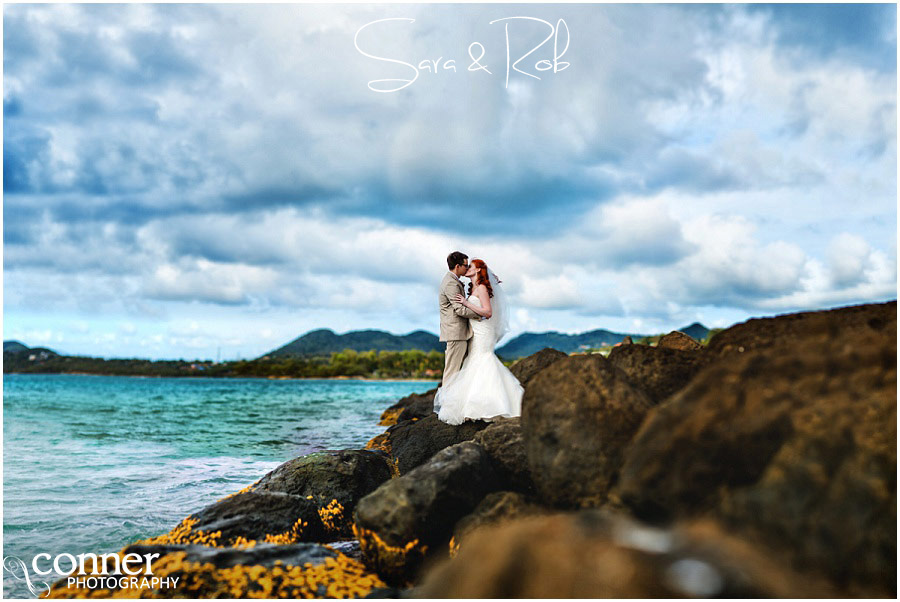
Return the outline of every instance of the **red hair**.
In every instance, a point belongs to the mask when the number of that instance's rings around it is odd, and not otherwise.
[[[493,297],[493,291],[489,280],[487,264],[483,260],[477,259],[473,259],[471,263],[476,269],[476,272],[478,276],[479,284],[484,284],[488,290],[489,297]],[[471,295],[474,287],[474,278],[469,284],[468,295]]]

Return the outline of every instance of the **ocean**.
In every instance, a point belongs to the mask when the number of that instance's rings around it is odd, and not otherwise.
[[[288,459],[323,449],[361,448],[386,427],[376,425],[383,410],[401,397],[435,387],[434,381],[293,380],[197,378],[143,378],[71,374],[63,375],[6,374],[3,380],[3,558],[18,557],[31,568],[32,557],[43,552],[51,555],[112,552],[133,541],[167,532],[186,516],[250,484]],[[3,597],[33,597],[23,582],[4,570]]]

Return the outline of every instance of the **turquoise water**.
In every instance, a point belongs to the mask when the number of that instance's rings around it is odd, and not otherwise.
[[[44,551],[50,554],[116,551],[132,541],[166,532],[189,514],[249,484],[287,459],[322,449],[359,448],[385,428],[376,425],[384,408],[403,396],[435,387],[436,382],[386,381],[148,378],[83,375],[39,375],[11,374],[3,377],[3,556],[17,556],[30,567],[33,556]],[[23,583],[4,572],[4,597],[32,597]]]

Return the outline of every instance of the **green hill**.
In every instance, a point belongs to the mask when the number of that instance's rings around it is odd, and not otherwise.
[[[602,329],[577,334],[566,334],[553,331],[541,333],[524,333],[514,338],[496,350],[498,356],[504,359],[515,359],[527,356],[548,347],[567,353],[576,352],[585,349],[614,345],[630,334],[634,338],[639,338],[647,335],[628,333],[617,333]]]
[[[353,331],[340,335],[329,329],[317,329],[309,332],[281,347],[264,354],[260,359],[271,359],[287,357],[319,357],[349,349],[360,352],[372,350],[381,351],[394,351],[415,350],[444,352],[444,346],[434,334],[420,330],[404,335],[396,335],[380,330],[367,330]],[[568,353],[588,349],[614,345],[627,336],[637,339],[651,335],[612,332],[604,329],[600,329],[578,334],[566,334],[553,331],[540,333],[523,333],[496,350],[499,357],[508,360],[523,357],[549,347]],[[679,329],[697,340],[703,340],[710,330],[698,323]]]
[[[444,347],[436,335],[420,330],[401,336],[378,330],[369,330],[353,331],[340,335],[329,329],[321,329],[311,331],[283,346],[263,355],[262,358],[325,356],[348,349],[359,351],[403,351],[407,350],[436,351],[442,352]]]
[[[28,351],[29,349],[27,346],[18,341],[13,340],[3,341],[3,352],[16,353],[23,351]]]
[[[514,338],[496,350],[498,356],[506,360],[516,359],[530,355],[544,348],[549,347],[567,353],[577,352],[586,349],[610,346],[622,341],[626,336],[630,336],[635,340],[653,335],[629,333],[617,333],[602,329],[577,334],[566,334],[553,331],[541,333],[524,333]],[[710,330],[697,322],[687,327],[679,329],[698,341],[705,339]]]

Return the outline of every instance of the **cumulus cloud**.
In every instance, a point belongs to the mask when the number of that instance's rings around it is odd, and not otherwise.
[[[570,26],[569,69],[538,80],[514,73],[505,87],[505,30],[490,20],[511,15],[504,5],[269,5],[10,5],[4,9],[4,294],[18,332],[46,333],[38,322],[66,312],[55,333],[155,350],[250,344],[275,321],[286,340],[313,326],[435,330],[434,291],[450,249],[486,259],[502,278],[516,307],[515,328],[532,330],[682,326],[681,320],[726,321],[762,311],[810,308],[896,297],[896,7],[889,5],[528,5],[528,14]],[[416,19],[369,30],[359,41],[373,53],[408,61],[456,59],[457,71],[424,72],[401,94],[373,94],[366,82],[409,70],[361,56],[352,39],[363,24],[397,15]],[[546,25],[522,21],[510,24],[512,51],[522,53],[544,37]],[[483,42],[493,75],[467,72],[467,45]],[[196,321],[199,330],[160,334],[144,324],[169,323],[180,316]],[[100,313],[122,318],[97,327]]]

